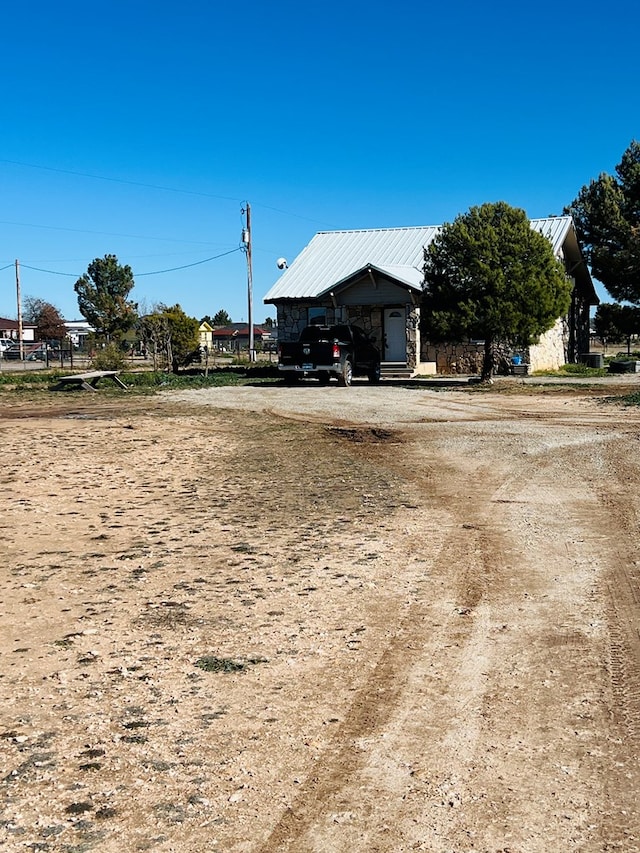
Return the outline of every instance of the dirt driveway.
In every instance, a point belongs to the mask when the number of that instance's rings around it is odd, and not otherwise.
[[[540,390],[516,384],[486,392],[395,388],[242,387],[169,394],[154,399],[71,394],[3,403],[2,619],[0,633],[0,848],[9,851],[178,851],[188,853],[351,853],[425,851],[444,853],[528,853],[640,851],[640,548],[638,535],[640,410],[604,402],[609,387]]]

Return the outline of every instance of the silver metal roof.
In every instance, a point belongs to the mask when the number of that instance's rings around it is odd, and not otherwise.
[[[573,227],[573,221],[571,215],[566,215],[537,219],[533,219],[529,221],[532,229],[540,233],[548,239],[552,246],[555,255],[559,257],[568,233]]]
[[[417,289],[421,289],[424,247],[429,244],[439,229],[432,226],[326,232],[318,232],[310,242],[265,296],[265,302],[287,299],[314,298],[326,293],[358,271],[373,266],[388,272],[394,277]]]
[[[360,271],[372,266],[416,290],[421,290],[423,278],[424,248],[429,245],[440,230],[440,226],[413,227],[323,232],[317,233],[265,296],[264,302],[273,302],[288,299],[316,298],[328,292]],[[549,239],[556,255],[560,255],[567,232],[573,227],[570,215],[531,220],[531,227]]]

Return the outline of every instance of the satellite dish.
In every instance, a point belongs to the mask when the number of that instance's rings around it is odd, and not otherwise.
[[[281,270],[285,269],[289,266],[288,265],[286,258],[280,257],[282,258],[278,258],[277,263],[276,261],[277,267]]]

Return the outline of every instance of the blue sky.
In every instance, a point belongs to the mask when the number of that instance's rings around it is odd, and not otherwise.
[[[3,109],[0,156],[0,316],[16,317],[15,259],[19,259],[22,295],[50,300],[68,320],[80,317],[72,284],[93,259],[111,252],[134,270],[135,286],[131,296],[145,309],[159,302],[176,304],[197,318],[224,308],[236,321],[247,320],[247,268],[240,246],[243,203],[252,204],[254,318],[258,323],[275,312],[261,300],[278,276],[277,257],[295,258],[318,230],[442,224],[476,204],[501,200],[523,208],[531,218],[561,213],[583,185],[603,171],[611,173],[632,139],[640,138],[640,93],[637,60],[640,7],[632,0],[576,4],[455,3],[326,1],[321,4],[248,0],[235,4],[198,0],[123,0],[46,3],[26,1],[3,10],[4,40],[0,58]]]

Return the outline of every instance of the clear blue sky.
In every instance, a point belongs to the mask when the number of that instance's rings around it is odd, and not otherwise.
[[[22,295],[50,300],[68,320],[80,317],[72,284],[92,260],[110,252],[132,267],[136,284],[131,296],[145,308],[159,302],[178,303],[196,318],[223,308],[237,321],[247,319],[246,259],[239,250],[243,201],[251,203],[254,258],[254,319],[259,323],[274,311],[261,300],[278,276],[277,257],[295,258],[317,230],[441,224],[478,203],[502,200],[524,209],[531,218],[561,213],[583,185],[603,171],[611,173],[631,140],[640,138],[640,92],[638,62],[640,8],[634,0],[569,4],[451,2],[447,4],[326,0],[322,3],[194,0],[99,0],[55,3],[28,0],[4,8],[0,69],[3,86],[0,155],[0,268],[0,316],[16,317],[15,259],[20,259]]]

